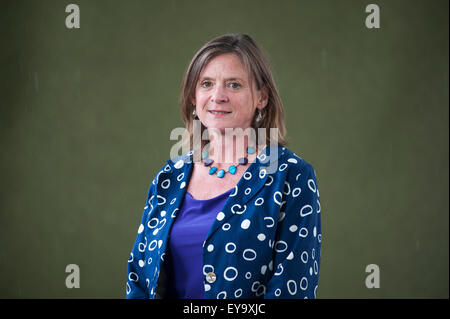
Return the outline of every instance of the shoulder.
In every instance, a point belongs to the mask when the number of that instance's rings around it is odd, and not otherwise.
[[[168,159],[164,165],[159,169],[154,178],[152,184],[157,185],[155,184],[161,183],[162,177],[164,177],[164,180],[169,179],[176,178],[180,178],[180,173],[185,174],[189,171],[190,165],[192,162],[192,158],[193,150],[181,155]]]
[[[280,151],[281,153],[279,157],[278,170],[281,171],[287,170],[287,174],[286,179],[291,180],[297,180],[300,175],[312,176],[315,177],[315,170],[312,164],[306,160],[301,156],[297,154],[291,150],[285,147],[280,147]]]
[[[279,168],[286,167],[285,171],[287,171],[283,178],[283,193],[287,195],[292,194],[292,197],[287,197],[293,199],[296,197],[301,201],[314,203],[320,206],[319,202],[319,193],[316,172],[312,164],[307,161],[303,158],[285,147],[279,158]],[[304,194],[300,197],[297,197],[300,193]],[[320,211],[320,207],[316,210]]]

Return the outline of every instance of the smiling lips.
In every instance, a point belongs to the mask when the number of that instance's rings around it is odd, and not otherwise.
[[[217,110],[208,110],[209,113],[213,115],[218,117],[222,116],[226,116],[225,115],[230,113],[232,112]]]

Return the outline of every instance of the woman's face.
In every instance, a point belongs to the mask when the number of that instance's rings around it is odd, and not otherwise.
[[[267,103],[267,99],[263,96],[262,91],[257,90],[254,82],[250,88],[249,75],[240,60],[239,57],[232,53],[228,53],[214,57],[204,68],[201,73],[196,87],[194,104],[196,105],[196,112],[199,118],[205,127],[219,129],[223,134],[225,128],[241,128],[244,130],[250,127],[254,117],[256,108],[262,109]]]

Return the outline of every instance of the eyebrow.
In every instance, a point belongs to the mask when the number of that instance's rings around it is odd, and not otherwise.
[[[238,77],[229,77],[231,78],[226,78],[225,81],[230,81],[237,80],[244,81],[244,80]],[[200,77],[199,82],[205,80],[214,80],[213,78],[209,77],[204,77],[202,78],[201,79]]]

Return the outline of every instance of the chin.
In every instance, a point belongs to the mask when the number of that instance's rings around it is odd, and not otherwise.
[[[206,126],[206,127],[210,128],[217,129],[224,132],[226,128],[235,129],[242,129],[244,132],[245,130],[246,129],[251,128],[251,124],[247,125],[235,123],[231,123],[227,124],[217,125],[217,123],[216,123]]]
[[[222,135],[223,134],[225,133],[225,128],[226,128],[225,126],[209,125],[207,126],[206,126],[209,130],[216,131],[220,131]]]

